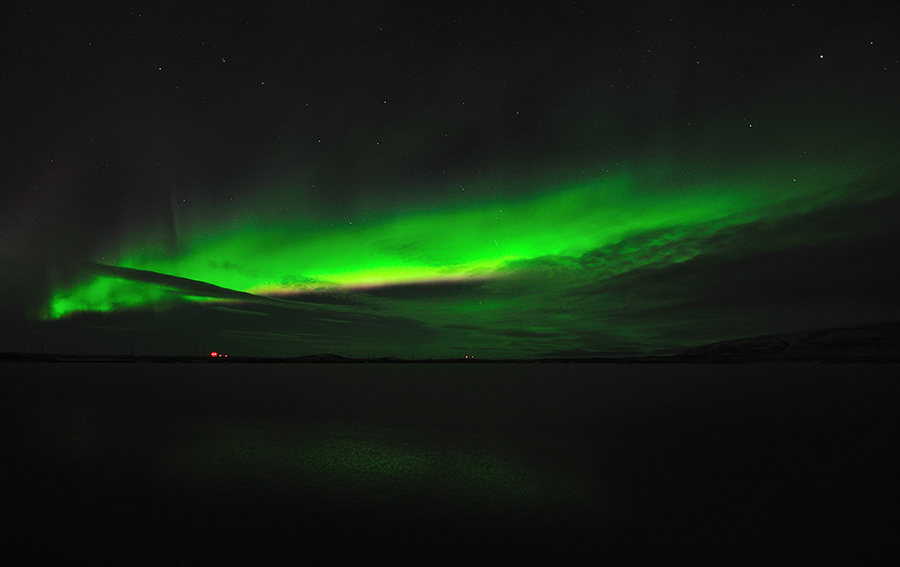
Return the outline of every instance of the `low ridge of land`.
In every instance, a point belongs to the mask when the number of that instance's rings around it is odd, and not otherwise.
[[[414,359],[403,359],[394,357],[354,358],[327,353],[292,357],[221,356],[113,355],[91,355],[40,353],[0,353],[0,362],[152,362],[175,363],[226,363],[230,362],[253,363],[522,363],[707,363],[798,362],[900,362],[900,322],[884,322],[856,326],[809,330],[731,339],[694,347],[673,355],[661,355],[609,357],[547,358],[520,359],[516,358],[494,359],[469,357]]]

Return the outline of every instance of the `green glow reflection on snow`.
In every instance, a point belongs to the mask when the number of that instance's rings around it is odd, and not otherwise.
[[[238,486],[253,486],[257,492],[279,498],[315,498],[346,503],[411,508],[433,513],[433,506],[465,514],[496,514],[540,518],[545,514],[569,513],[594,507],[599,504],[597,488],[586,481],[555,470],[554,466],[546,463],[519,464],[496,453],[475,447],[457,446],[436,446],[412,439],[404,439],[395,431],[375,433],[355,430],[323,433],[306,433],[290,439],[268,437],[264,431],[243,431],[194,440],[172,451],[165,459],[164,469],[182,482],[196,484],[205,490],[230,492]]]

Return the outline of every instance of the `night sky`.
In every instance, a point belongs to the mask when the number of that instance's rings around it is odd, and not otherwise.
[[[734,337],[900,319],[900,20],[895,3],[750,2],[726,4],[678,2],[337,2],[244,3],[86,2],[4,2],[0,12],[0,262],[0,352],[190,354],[214,350],[271,357],[324,353],[368,357],[523,357],[660,354]]]

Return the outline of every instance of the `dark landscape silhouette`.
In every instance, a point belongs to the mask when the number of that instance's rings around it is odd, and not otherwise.
[[[355,358],[328,353],[290,357],[238,356],[209,353],[199,356],[178,356],[158,355],[136,356],[132,354],[119,356],[103,355],[77,355],[53,353],[0,353],[0,361],[69,362],[92,362],[227,363],[382,363],[394,364],[409,363],[468,364],[513,363],[704,363],[799,362],[900,362],[900,322],[880,322],[856,326],[799,331],[726,340],[699,346],[671,355],[608,357],[550,358],[510,358],[496,359],[467,356],[439,358],[406,359],[395,357]]]

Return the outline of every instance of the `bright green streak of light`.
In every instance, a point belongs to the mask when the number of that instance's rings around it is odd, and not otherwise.
[[[89,305],[91,311],[108,312],[140,305],[153,304],[177,300],[208,301],[209,298],[180,293],[160,285],[132,281],[106,276],[99,276],[75,288],[57,293],[50,304],[48,317],[56,319],[77,311],[85,311],[85,305]]]
[[[348,222],[340,226],[308,226],[244,227],[229,232],[197,237],[175,256],[136,250],[120,259],[115,265],[197,280],[225,288],[260,294],[275,294],[320,289],[494,277],[512,262],[548,256],[576,256],[618,242],[629,236],[661,228],[702,224],[718,226],[746,222],[760,217],[762,208],[791,196],[814,202],[819,189],[788,193],[770,186],[763,191],[742,183],[726,188],[708,186],[667,192],[637,191],[624,176],[576,186],[528,199],[491,202],[423,212],[410,212],[380,221]],[[165,299],[185,298],[180,293],[160,285],[101,277],[54,295],[48,309],[48,317],[57,318],[76,311],[102,311],[153,304]]]
[[[626,198],[624,182],[602,186],[585,186],[525,202],[495,203],[446,211],[419,213],[382,222],[298,230],[288,228],[246,229],[242,232],[195,242],[188,252],[175,260],[133,257],[126,258],[118,265],[176,275],[238,290],[267,293],[325,287],[350,287],[489,276],[510,261],[559,254],[576,256],[594,248],[617,241],[628,234],[678,223],[701,222],[733,212],[729,198],[694,198],[670,203],[648,202]]]
[[[161,300],[165,297],[166,290],[158,286],[148,286],[139,282],[134,282],[108,277],[97,277],[89,282],[68,290],[57,293],[53,298],[50,304],[48,317],[56,319],[74,311],[84,310],[89,305],[89,310],[105,312],[114,310],[118,308],[144,304]]]

